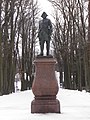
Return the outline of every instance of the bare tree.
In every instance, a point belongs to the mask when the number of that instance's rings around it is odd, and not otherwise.
[[[56,15],[56,21],[54,37],[54,43],[56,54],[57,52],[56,57],[59,59],[57,60],[60,68],[61,64],[63,67],[62,67],[64,74],[64,86],[65,88],[74,89],[82,90],[83,87],[86,87],[85,80],[86,82],[85,75],[85,66],[86,64],[85,59],[85,55],[84,53],[87,40],[87,25],[85,22],[86,18],[85,20],[84,10],[85,11],[84,1],[78,0],[72,1],[74,0],[49,0],[52,4],[54,7],[57,14]]]
[[[28,83],[29,77],[33,76],[32,75],[32,62],[34,58],[32,57],[34,56],[33,53],[34,48],[33,45],[35,43],[36,35],[36,22],[38,11],[38,7],[37,2],[26,0],[2,0],[0,2],[0,56],[1,54],[0,59],[0,95],[6,94],[14,92],[14,83],[15,75],[18,71],[19,72],[22,78],[22,90],[23,90],[27,89]],[[25,78],[24,73],[27,73],[27,81],[25,81]],[[19,46],[21,47],[22,55],[21,54]],[[31,81],[30,85],[32,83]]]
[[[22,1],[23,6],[21,6],[21,15],[19,21],[20,28],[22,43],[22,64],[21,68],[22,80],[22,86],[21,90],[23,90],[27,89],[28,86],[30,89],[32,82],[32,66],[33,68],[32,64],[34,57],[33,59],[34,55],[34,47],[36,36],[36,19],[38,12],[38,7],[37,2],[27,0],[25,1],[26,0]],[[26,77],[25,79],[24,73],[26,73]],[[30,84],[30,86],[27,85]]]
[[[1,20],[1,15],[2,7],[1,9],[2,5],[2,0],[0,2],[0,56],[1,54],[0,59],[0,95],[2,95],[2,90],[3,92],[2,88],[3,90],[3,71],[2,67],[3,63],[2,52],[2,33]]]

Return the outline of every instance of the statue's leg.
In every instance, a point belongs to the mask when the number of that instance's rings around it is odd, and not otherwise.
[[[47,42],[46,40],[46,45],[47,53],[47,57],[49,55],[50,43],[49,39]]]
[[[44,45],[44,41],[41,41],[40,48],[41,46],[41,55],[43,55]]]

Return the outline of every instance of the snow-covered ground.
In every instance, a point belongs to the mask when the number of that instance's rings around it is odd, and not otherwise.
[[[0,120],[90,120],[90,93],[86,93],[85,91],[81,92],[72,90],[69,90],[61,89],[61,87],[58,93],[57,97],[60,102],[61,106],[61,114],[50,113],[44,114],[31,114],[31,102],[34,98],[32,91],[30,90],[22,92],[19,91],[19,92],[8,95],[0,96]]]

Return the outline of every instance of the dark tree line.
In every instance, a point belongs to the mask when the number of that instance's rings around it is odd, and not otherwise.
[[[33,66],[33,62],[35,55],[35,45],[37,41],[37,31],[38,7],[38,3],[33,0],[0,0],[0,95],[7,94],[14,92],[14,85],[15,75],[18,71],[21,77],[21,89],[22,91],[28,89],[26,88],[30,89],[32,85],[33,71],[34,71]],[[82,90],[83,88],[87,90],[85,91],[90,91],[90,64],[89,59],[90,61],[89,54],[90,54],[88,40],[88,15],[85,14],[87,10],[87,7],[85,7],[85,1],[83,0],[49,0],[52,4],[55,10],[54,14],[55,22],[53,32],[53,42],[55,57],[57,58],[58,66],[60,74],[60,81],[63,85],[64,88],[71,89],[75,89]],[[25,74],[26,72],[26,76],[25,78]],[[64,73],[64,77],[63,79],[63,75]]]
[[[86,89],[86,91],[90,91],[90,77],[89,75],[90,73],[88,61],[89,61],[87,49],[88,49],[87,45],[88,41],[88,15],[85,14],[88,12],[88,7],[85,6],[85,1],[83,0],[49,0],[52,4],[55,10],[55,22],[53,38],[53,43],[55,51],[55,57],[57,58],[60,75],[60,82],[63,84],[64,88],[71,89],[77,89],[79,90]],[[63,78],[63,72],[64,74],[64,81]]]
[[[32,71],[32,61],[34,58],[34,45],[36,41],[36,35],[37,31],[36,27],[38,11],[38,4],[32,0],[0,0],[0,95],[7,94],[14,92],[14,86],[15,74],[17,73],[17,69],[21,76],[22,86],[21,90],[23,90],[27,89],[28,84],[25,83],[24,73],[26,73],[27,77],[28,75],[30,79],[30,85],[32,82],[31,83]],[[28,76],[26,80],[28,81]]]

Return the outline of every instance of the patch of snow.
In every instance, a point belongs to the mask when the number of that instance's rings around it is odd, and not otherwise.
[[[57,98],[60,102],[61,106],[60,105],[61,110],[61,114],[50,113],[44,114],[31,114],[31,102],[34,98],[34,96],[31,90],[29,90],[22,92],[19,91],[19,92],[8,95],[0,96],[0,120],[90,120],[90,93],[86,93],[85,91],[81,92],[72,90],[69,90],[61,89],[61,87],[58,93]]]

